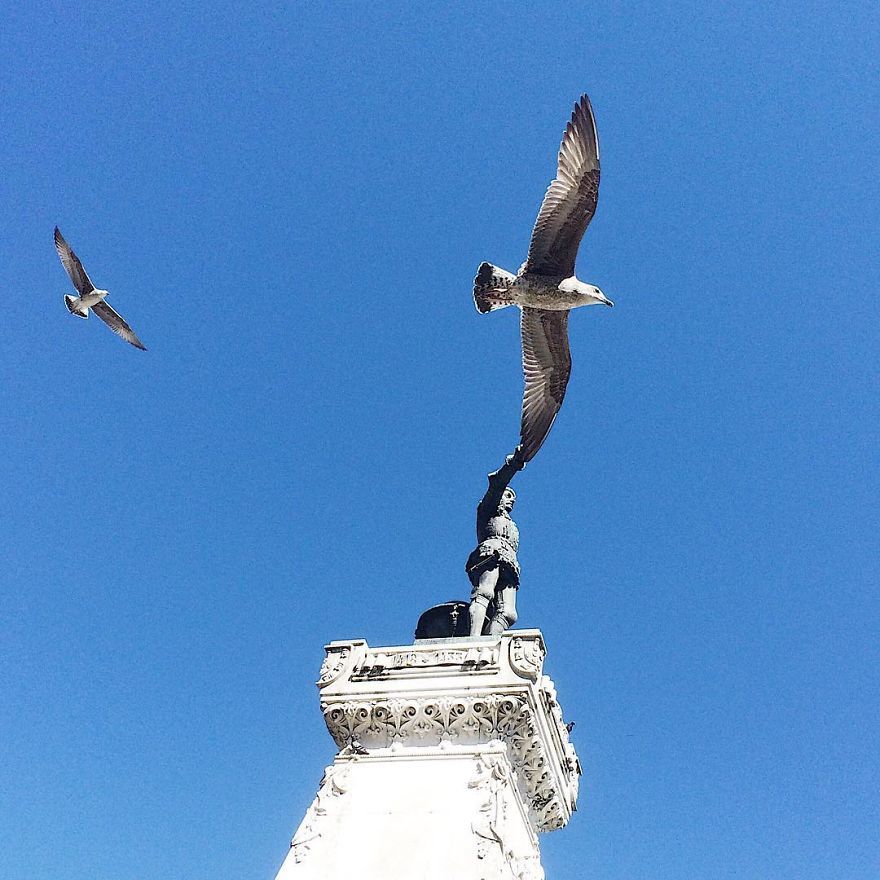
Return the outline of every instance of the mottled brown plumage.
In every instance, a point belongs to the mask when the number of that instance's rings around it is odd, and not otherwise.
[[[598,136],[591,105],[587,95],[583,95],[575,107],[564,134],[559,150],[557,175],[548,188],[532,233],[528,256],[523,272],[528,274],[567,277],[574,275],[576,257],[581,240],[596,210],[600,173]]]
[[[598,288],[580,281],[574,275],[576,257],[582,237],[596,210],[600,174],[598,137],[589,98],[584,94],[576,105],[564,133],[558,156],[557,174],[546,192],[532,233],[528,256],[516,276],[488,263],[481,264],[474,282],[474,298],[477,309],[482,313],[513,305],[520,305],[524,382],[520,443],[524,460],[528,461],[537,453],[549,432],[562,404],[571,369],[567,327],[569,309],[599,303],[613,305]]]

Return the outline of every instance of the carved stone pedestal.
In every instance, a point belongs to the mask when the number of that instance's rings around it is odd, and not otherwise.
[[[450,880],[542,880],[537,833],[564,827],[575,808],[580,768],[550,679],[542,673],[545,650],[539,630],[520,630],[489,638],[422,641],[406,647],[372,648],[363,640],[330,643],[320,674],[321,711],[340,752],[325,772],[316,797],[296,833],[276,880]]]

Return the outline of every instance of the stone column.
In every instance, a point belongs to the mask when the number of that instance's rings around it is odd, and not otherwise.
[[[517,630],[493,638],[425,640],[407,646],[372,648],[362,639],[328,644],[318,683],[322,714],[340,751],[324,773],[316,797],[296,833],[276,880],[526,880],[543,880],[537,833],[563,828],[575,808],[580,769],[551,680],[543,672],[545,649],[540,630]]]

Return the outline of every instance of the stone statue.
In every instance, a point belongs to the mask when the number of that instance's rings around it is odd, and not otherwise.
[[[519,445],[502,467],[488,476],[489,486],[477,509],[476,528],[478,545],[470,555],[466,564],[466,571],[473,587],[469,609],[471,636],[487,634],[498,635],[513,625],[517,619],[516,596],[519,584],[520,568],[516,555],[519,542],[519,531],[510,516],[516,497],[509,484],[515,473],[526,465]]]

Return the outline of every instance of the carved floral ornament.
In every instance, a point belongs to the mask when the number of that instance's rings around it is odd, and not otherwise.
[[[321,706],[329,732],[341,749],[355,739],[368,748],[384,748],[400,742],[413,746],[438,746],[442,741],[467,745],[488,743],[496,738],[507,746],[507,754],[532,811],[536,830],[547,831],[562,827],[567,821],[573,802],[570,798],[573,784],[576,791],[576,770],[563,767],[563,779],[558,779],[548,764],[548,757],[538,731],[533,711],[523,695],[488,695],[479,697],[450,698],[444,697],[418,697],[384,700],[331,702]]]

